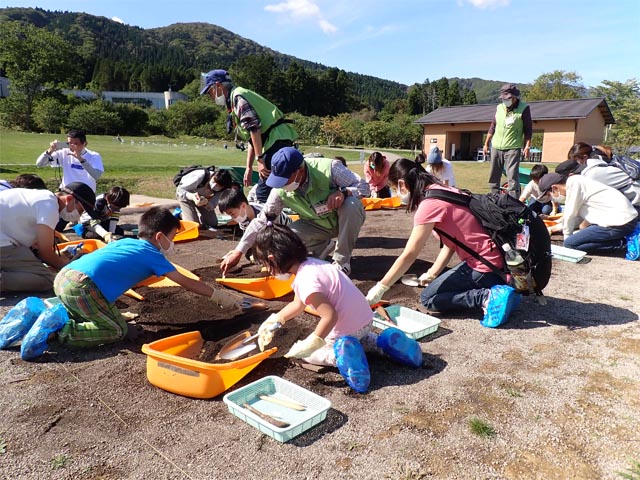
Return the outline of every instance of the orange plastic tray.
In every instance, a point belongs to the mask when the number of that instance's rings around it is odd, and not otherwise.
[[[104,247],[106,244],[100,240],[92,239],[85,239],[83,240],[79,240],[66,242],[58,244],[58,248],[61,250],[68,246],[77,245],[81,243],[83,244],[83,251],[89,252],[89,253]]]
[[[178,242],[196,239],[199,235],[199,225],[197,222],[182,220],[180,220],[180,228],[177,232],[173,240],[174,242]]]
[[[362,198],[361,201],[363,205],[365,210],[376,210],[381,208],[381,200],[383,199],[375,198]]]
[[[386,198],[382,199],[381,198],[380,204],[381,208],[384,208],[393,209],[401,207],[401,201],[400,197],[394,196]]]
[[[239,279],[233,278],[217,278],[216,281],[222,285],[259,298],[270,300],[284,296],[292,291],[292,283],[294,275],[288,281],[279,280],[273,277],[251,278],[243,278]]]
[[[170,279],[165,276],[157,277],[159,276],[151,276],[136,285],[136,287],[141,286],[145,286],[154,288],[161,287],[168,287],[179,286],[177,283]],[[176,264],[172,263],[176,268],[176,270],[186,276],[195,280],[199,280],[199,277],[190,271]]]
[[[224,392],[245,376],[262,361],[277,351],[276,347],[236,361],[218,364],[200,361],[195,359],[200,355],[204,342],[200,332],[196,331],[168,337],[142,346],[142,350],[147,356],[147,377],[150,383],[160,388],[173,393],[194,398],[212,398]],[[247,337],[251,334],[245,331]]]

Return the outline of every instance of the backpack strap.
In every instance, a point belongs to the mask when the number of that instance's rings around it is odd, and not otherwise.
[[[461,190],[462,193],[458,193],[448,190],[434,189],[436,190],[429,189],[425,191],[425,198],[434,198],[463,206],[469,208],[469,204],[471,197],[469,191]],[[508,283],[505,272],[494,265],[484,257],[456,238],[439,229],[434,227],[434,230],[440,235],[448,239],[489,268],[495,273],[501,277],[505,283]],[[470,213],[474,213],[469,209]]]

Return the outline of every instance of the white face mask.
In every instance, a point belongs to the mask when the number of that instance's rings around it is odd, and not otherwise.
[[[237,216],[235,217],[235,221],[239,224],[244,224],[248,219],[247,212],[246,214],[246,209],[245,209],[241,211],[241,213]]]
[[[220,106],[226,106],[226,98],[224,94],[220,95],[217,94],[217,88],[216,91],[214,93],[214,103]]]
[[[274,277],[275,278],[278,280],[285,281],[289,280],[291,278],[292,274],[287,272],[288,273],[283,273],[275,274]]]
[[[60,217],[64,220],[68,222],[78,222],[80,218],[81,214],[76,210],[76,206],[75,199],[73,201],[73,209],[70,211],[67,210],[68,203],[65,207],[60,213]]]
[[[173,252],[174,248],[174,242],[169,240],[168,239],[166,236],[165,237],[169,243],[169,246],[165,248],[164,248],[160,242],[159,243],[160,250],[162,254],[166,256],[167,255]]]
[[[408,189],[407,190],[403,180],[403,184],[402,186],[406,191],[406,193],[402,193],[401,190],[401,186],[399,183],[396,187],[397,193],[397,195],[400,199],[402,204],[408,205],[411,195],[410,191]]]
[[[512,106],[513,102],[514,101],[510,98],[511,99],[506,99],[502,101],[505,106],[505,107],[510,108]]]
[[[296,190],[300,185],[300,182],[298,181],[293,181],[293,182],[282,187],[283,189],[284,190],[288,192],[292,192]],[[297,173],[296,175],[296,179],[298,177]]]
[[[558,194],[557,196],[551,195],[551,197],[552,201],[558,204],[564,204],[566,199],[565,195]]]

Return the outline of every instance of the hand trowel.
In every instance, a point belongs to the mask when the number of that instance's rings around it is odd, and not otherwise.
[[[244,332],[234,337],[222,347],[216,357],[216,359],[231,360],[235,360],[257,348],[257,343],[256,341],[260,334],[259,333],[246,337],[248,332]],[[279,322],[272,325],[270,330],[273,331],[278,329],[283,325]]]

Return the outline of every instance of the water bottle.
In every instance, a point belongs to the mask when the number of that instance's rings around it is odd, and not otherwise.
[[[181,219],[182,209],[178,207],[173,212],[174,217]]]
[[[529,283],[528,274],[526,270],[525,260],[517,250],[512,249],[508,243],[506,243],[501,247],[505,253],[505,258],[507,266],[514,280],[514,288],[518,291],[525,292],[529,291]]]
[[[46,309],[46,305],[40,298],[34,297],[27,297],[14,306],[4,317],[0,323],[0,349],[4,349],[9,347],[20,341],[33,325],[40,314]]]

